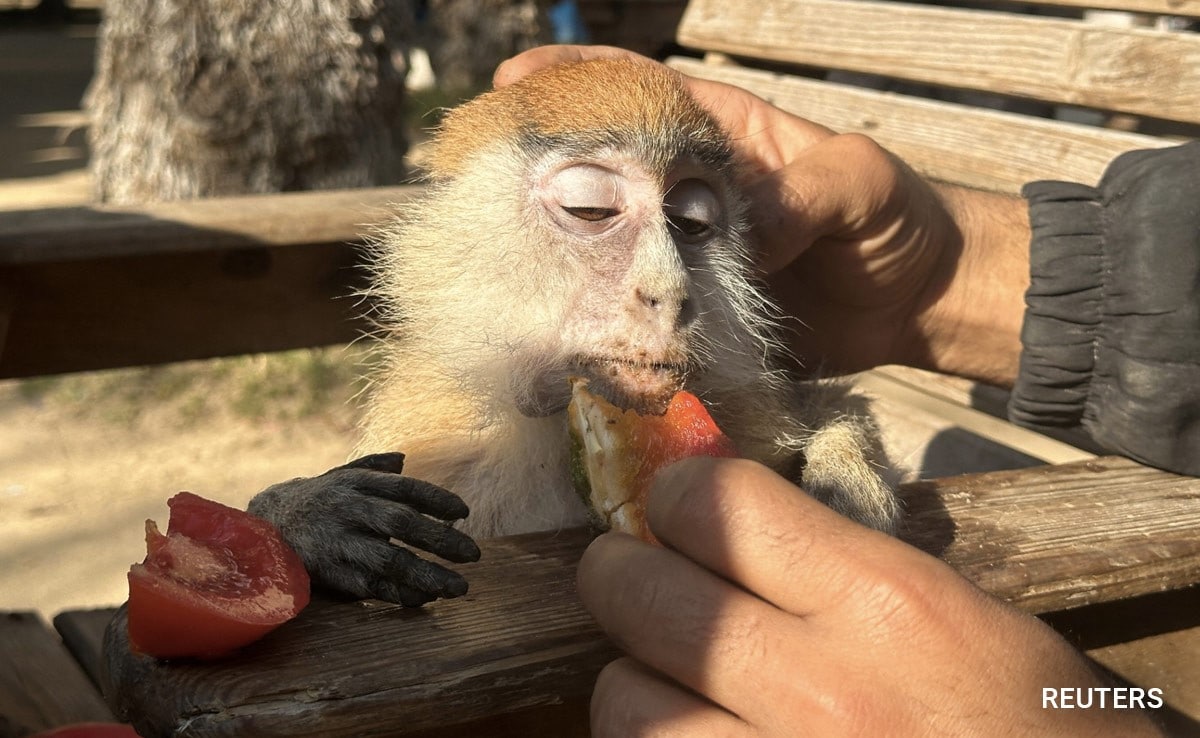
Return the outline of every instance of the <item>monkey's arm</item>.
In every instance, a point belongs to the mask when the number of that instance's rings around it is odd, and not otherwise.
[[[315,477],[299,478],[269,487],[252,498],[248,511],[273,523],[301,557],[314,581],[357,597],[371,597],[415,607],[441,597],[458,597],[467,592],[467,582],[458,574],[389,542],[391,538],[457,563],[479,560],[480,550],[468,536],[450,526],[448,522],[466,517],[469,509],[456,495],[429,483],[401,475],[404,457],[400,452],[368,455]]]

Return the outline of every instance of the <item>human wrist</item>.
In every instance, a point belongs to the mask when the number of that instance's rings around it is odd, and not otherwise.
[[[1026,203],[1018,197],[935,183],[934,188],[958,232],[946,238],[934,275],[930,279],[913,322],[917,335],[913,343],[921,348],[904,363],[931,370],[962,376],[1009,387],[1016,377],[1021,349],[1020,333],[1024,311],[1024,298],[1029,282],[1029,251],[1030,229]]]

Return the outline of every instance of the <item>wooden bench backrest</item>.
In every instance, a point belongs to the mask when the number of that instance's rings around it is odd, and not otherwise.
[[[710,53],[705,62],[676,58],[672,65],[690,74],[726,81],[753,91],[785,109],[843,132],[860,132],[871,136],[928,175],[941,180],[991,190],[1014,192],[1026,181],[1059,177],[1092,184],[1115,155],[1129,149],[1159,146],[1200,136],[1200,33],[1145,27],[1110,27],[1069,8],[1078,18],[1044,16],[1005,10],[937,6],[870,0],[768,0],[743,4],[717,0],[692,0],[676,35],[681,45]],[[1056,12],[1049,5],[1099,7],[1171,16],[1200,15],[1200,0],[1048,0],[1042,10]],[[1101,126],[1055,120],[1059,117],[1091,117]],[[1133,21],[1155,22],[1151,16],[1136,16]]]

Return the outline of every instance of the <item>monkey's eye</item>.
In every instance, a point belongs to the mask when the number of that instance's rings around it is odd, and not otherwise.
[[[709,224],[699,220],[678,216],[668,216],[668,221],[676,230],[680,231],[683,235],[691,237],[698,237],[706,234],[713,227]]]
[[[550,174],[544,182],[541,196],[543,205],[552,213],[561,227],[580,234],[596,234],[605,232],[616,224],[626,207],[626,179],[616,171],[594,164],[587,163],[570,165]]]
[[[614,217],[619,214],[619,210],[614,208],[594,207],[573,207],[563,205],[561,209],[573,217],[590,222],[599,222]]]
[[[715,192],[706,182],[695,178],[680,180],[664,195],[663,210],[669,224],[685,241],[698,242],[710,236],[721,219],[721,204]]]

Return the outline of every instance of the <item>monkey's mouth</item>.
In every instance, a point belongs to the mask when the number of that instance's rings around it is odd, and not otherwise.
[[[642,362],[620,358],[588,355],[581,355],[574,358],[571,363],[574,371],[589,380],[589,389],[621,409],[631,409],[640,414],[661,415],[676,392],[682,388],[688,372],[687,362]]]

